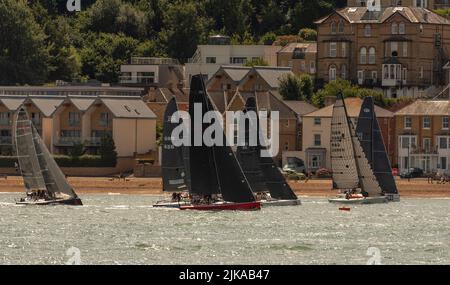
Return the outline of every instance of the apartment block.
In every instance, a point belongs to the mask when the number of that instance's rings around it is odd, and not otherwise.
[[[402,171],[412,167],[416,167],[428,172],[450,169],[450,132],[449,128],[450,112],[450,100],[418,100],[395,113],[396,131],[396,163]]]
[[[317,77],[323,84],[341,77],[359,85],[380,90],[388,97],[415,97],[434,96],[441,91],[448,83],[448,77],[444,68],[449,59],[450,45],[450,21],[424,8],[416,6],[400,7],[393,7],[389,6],[378,8],[370,5],[366,7],[349,7],[339,10],[316,22],[318,26],[318,66]]]

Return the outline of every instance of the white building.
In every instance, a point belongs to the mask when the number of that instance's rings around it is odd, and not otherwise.
[[[208,45],[199,45],[195,53],[185,66],[187,84],[188,86],[192,76],[198,74],[204,74],[206,80],[209,80],[219,69],[223,65],[230,65],[243,66],[248,62],[257,59],[263,59],[271,66],[277,66],[277,52],[283,47],[279,46],[259,45],[231,45],[228,37],[217,36],[211,37]]]

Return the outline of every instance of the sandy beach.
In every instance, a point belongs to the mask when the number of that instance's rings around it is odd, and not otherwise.
[[[125,181],[106,177],[95,178],[79,177],[70,177],[69,181],[78,194],[105,194],[112,193],[119,194],[146,195],[162,195],[162,180],[159,178],[128,178]],[[397,179],[397,184],[402,197],[440,198],[450,198],[450,184],[437,184],[436,182],[429,184],[426,179],[417,179],[409,181]],[[307,182],[290,182],[291,186],[299,196],[326,197],[334,195],[336,192],[331,190],[331,180],[311,180]],[[0,192],[24,192],[23,182],[21,177],[10,177],[0,179]]]

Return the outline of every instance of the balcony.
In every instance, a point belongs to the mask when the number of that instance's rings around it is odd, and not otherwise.
[[[132,57],[130,63],[130,64],[135,65],[180,65],[179,61],[175,59],[169,58],[158,58],[138,57]]]
[[[79,144],[83,143],[83,141],[81,137],[61,137],[57,139],[54,144],[55,146],[70,147]]]
[[[1,136],[0,139],[0,145],[12,145],[12,137],[10,136]]]
[[[417,147],[410,150],[410,152],[411,155],[437,155],[439,154],[438,149],[438,147],[431,148],[427,148]]]

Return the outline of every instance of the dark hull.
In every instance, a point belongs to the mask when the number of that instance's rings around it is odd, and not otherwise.
[[[16,204],[21,205],[34,205],[38,206],[55,205],[61,205],[78,206],[82,206],[83,204],[81,200],[82,199],[76,198],[75,199],[59,200],[52,200],[46,201],[42,200],[28,201],[21,201],[16,203]]]
[[[261,202],[250,202],[248,203],[218,203],[214,204],[196,205],[192,205],[182,206],[181,205],[180,210],[186,210],[209,211],[245,211],[260,210],[261,208]]]

